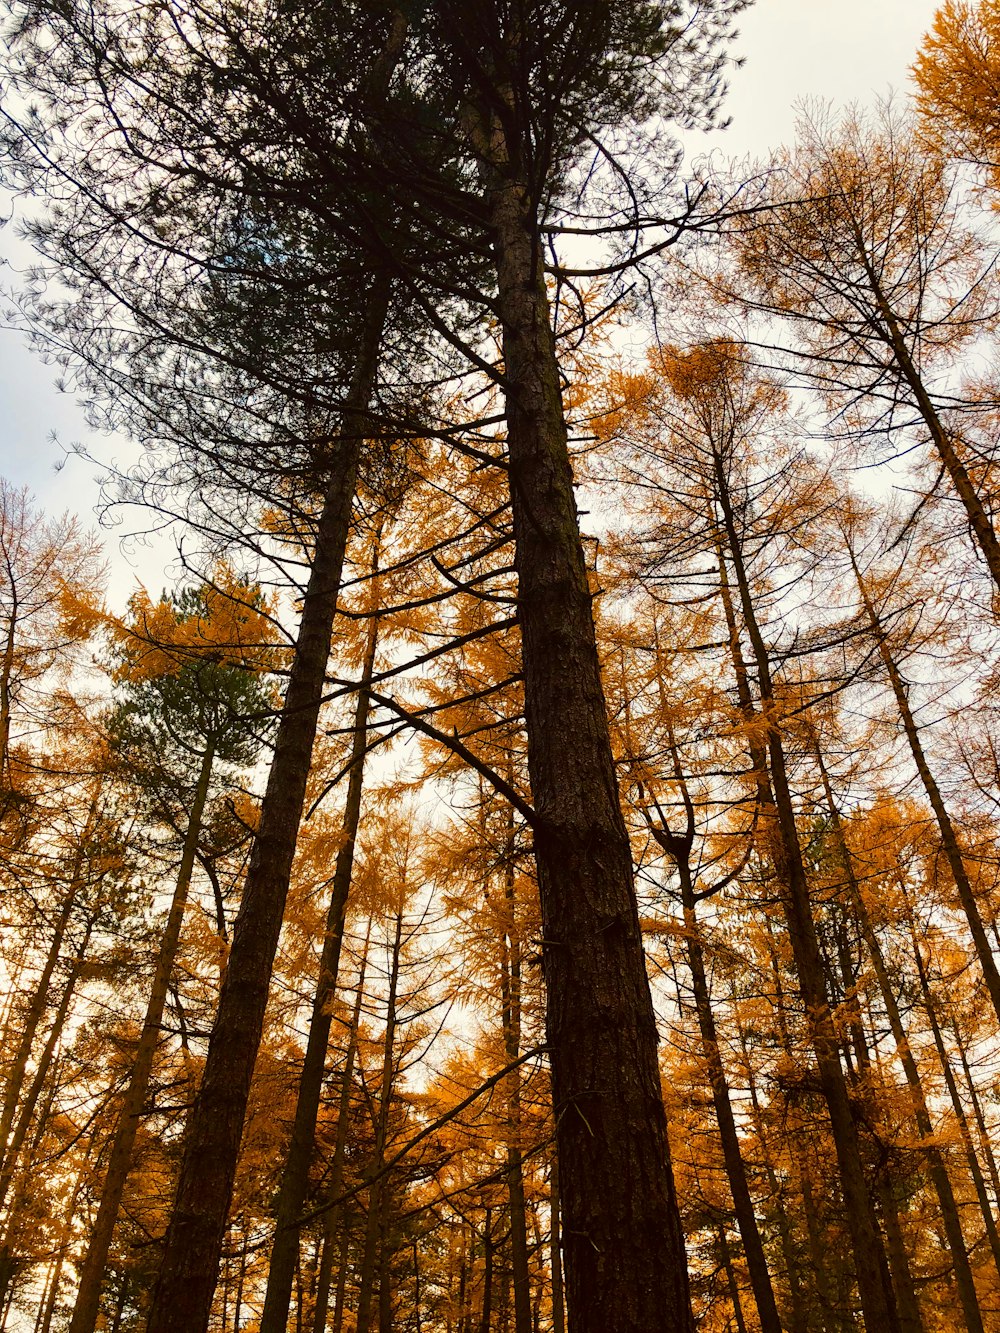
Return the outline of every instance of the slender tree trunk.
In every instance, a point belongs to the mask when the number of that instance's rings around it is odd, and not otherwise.
[[[882,1280],[887,1263],[863,1166],[859,1139],[840,1057],[839,1041],[832,1017],[806,873],[799,842],[782,738],[773,721],[767,720],[767,779],[758,777],[758,789],[771,799],[762,807],[770,828],[770,848],[795,962],[797,978],[835,1146],[863,1316],[868,1333],[898,1330],[897,1313]],[[716,454],[716,491],[745,627],[751,645],[764,718],[770,719],[775,702],[769,654],[758,624],[722,458]],[[752,760],[758,773],[765,772],[763,754]]]
[[[420,1255],[418,1242],[415,1237],[412,1243],[412,1252],[414,1279],[414,1314],[415,1333],[422,1333],[422,1300]]]
[[[983,557],[995,585],[1000,589],[1000,543],[988,514],[926,388],[919,370],[913,359],[897,318],[885,294],[877,271],[870,256],[862,234],[858,231],[855,236],[861,258],[885,326],[881,336],[891,349],[903,378],[912,393],[917,407],[940,459],[965,510],[975,543]]]
[[[9,753],[12,710],[12,685],[15,659],[16,635],[19,619],[19,597],[12,577],[10,583],[11,599],[7,613],[8,625],[2,658],[0,658],[0,792],[9,787]]]
[[[997,1018],[1000,1022],[1000,975],[981,914],[966,870],[958,837],[943,797],[929,766],[915,719],[909,703],[907,688],[890,649],[887,636],[856,561],[853,550],[845,532],[845,542],[863,605],[895,698],[906,738],[917,770],[937,823],[942,846],[952,875]]]
[[[687,815],[688,826],[684,834],[678,835],[664,828],[654,829],[654,835],[673,860],[677,870],[685,928],[685,945],[703,1054],[706,1062],[726,1172],[762,1333],[781,1333],[781,1324],[748,1181],[730,1098],[729,1086],[722,1060],[696,911],[697,898],[690,860],[695,828],[693,808],[677,750],[671,734],[674,778],[679,788]]]
[[[552,1313],[552,1333],[565,1333],[565,1313],[561,1245],[560,1204],[557,1155],[553,1154],[550,1170],[550,1262]]]
[[[747,1333],[747,1327],[729,1245],[724,1226],[720,1224],[718,1234],[721,1254],[727,1277],[736,1325],[738,1333]]]
[[[531,1299],[524,1181],[521,1150],[521,1070],[518,1066],[507,1078],[507,1175],[515,1333],[531,1333]],[[508,817],[504,894],[508,920],[501,942],[501,1000],[503,1039],[507,1061],[513,1064],[521,1055],[521,949],[514,888],[513,839],[514,835],[513,810]],[[489,1264],[492,1270],[492,1250]]]
[[[738,1023],[738,1034],[747,1072],[747,1088],[750,1098],[754,1130],[763,1148],[764,1168],[776,1213],[778,1234],[789,1288],[789,1309],[786,1323],[792,1333],[806,1333],[808,1321],[803,1284],[788,1215],[781,1187],[771,1161],[767,1134],[752,1063],[746,1040],[746,1033],[742,1025]]]
[[[507,167],[498,131],[492,122],[480,137],[497,264],[497,307],[502,331],[509,458],[530,777],[535,811],[533,833],[542,913],[548,1044],[556,1109],[564,1226],[567,1307],[574,1333],[649,1333],[687,1333],[692,1327],[684,1239],[672,1181],[657,1057],[657,1034],[642,946],[629,841],[620,807],[574,490],[542,259],[543,246],[529,192]]]
[[[793,1132],[789,1144],[794,1179],[801,1201],[803,1222],[809,1261],[809,1271],[815,1304],[825,1333],[840,1333],[845,1327],[846,1302],[838,1299],[832,1279],[833,1256],[826,1244],[812,1185],[811,1165],[807,1159],[806,1144]],[[781,1050],[794,1050],[786,1009],[785,992],[781,977],[781,965],[769,920],[766,931],[775,995],[775,1006]]]
[[[23,1098],[0,1175],[0,1210],[4,1205],[16,1172],[21,1151],[26,1141],[33,1117],[66,1022],[74,993],[86,966],[85,954],[92,928],[92,921],[88,926],[78,957],[72,965],[63,986],[58,1006],[33,1076]]]
[[[892,1191],[892,1179],[886,1166],[877,1167],[873,1182],[873,1191],[886,1242],[887,1280],[895,1294],[901,1333],[924,1333],[923,1321],[918,1304],[907,1252]],[[853,1051],[856,1068],[852,1076],[857,1095],[874,1110],[871,1058],[843,919],[836,923],[835,933],[841,984],[844,992],[844,1006],[848,1012],[849,1049]]]
[[[729,1094],[729,1087],[722,1061],[695,911],[694,888],[689,866],[685,857],[682,870],[679,866],[687,950],[703,1052],[706,1059],[726,1171],[762,1333],[780,1333],[781,1325],[748,1182]]]
[[[309,578],[258,829],[237,919],[201,1084],[186,1130],[178,1185],[148,1320],[148,1333],[204,1333],[208,1325],[255,1061],[260,1043],[272,969],[282,923],[321,704],[361,448],[389,299],[389,282],[377,276],[368,299],[353,378],[348,391],[338,446],[317,528]]]
[[[347,1226],[343,1225],[341,1229],[341,1244],[337,1286],[335,1295],[333,1329],[332,1333],[342,1333],[346,1308],[346,1294],[348,1270],[349,1235]]]
[[[392,1333],[393,1313],[391,1265],[394,1254],[389,1223],[390,1219],[391,1195],[389,1189],[382,1191],[379,1242],[379,1265],[378,1328],[380,1333]]]
[[[395,917],[395,931],[391,954],[388,991],[386,1003],[386,1024],[383,1041],[383,1054],[378,1106],[376,1114],[374,1151],[370,1169],[372,1176],[377,1176],[384,1164],[395,1071],[395,1041],[397,1025],[396,1010],[402,936],[402,909]],[[384,1176],[373,1180],[369,1190],[368,1213],[360,1279],[355,1333],[370,1333],[375,1273],[380,1241],[384,1233],[386,1220],[385,1211],[389,1182]]]
[[[342,824],[343,839],[337,857],[307,1041],[299,1085],[292,1131],[277,1203],[274,1235],[260,1333],[285,1333],[295,1260],[300,1245],[297,1224],[306,1199],[332,1020],[332,1002],[335,996],[345,920],[352,879],[356,840],[360,820],[365,758],[368,734],[369,696],[377,643],[378,620],[372,607],[353,725],[348,787]],[[373,578],[377,577],[378,557],[376,545]]]
[[[880,943],[874,929],[856,877],[841,818],[820,747],[817,742],[815,751],[827,806],[852,904],[874,971],[911,1098],[916,1125],[925,1144],[929,1170],[938,1200],[953,1265],[965,1324],[970,1333],[983,1333],[983,1323],[955,1196],[942,1154],[935,1140],[934,1128],[924,1094],[922,1082],[909,1042]]]
[[[990,1131],[985,1118],[976,1084],[970,1066],[967,1052],[958,1023],[953,1021],[951,1027],[956,1049],[959,1055],[977,1128],[980,1145],[990,1178],[994,1200],[1000,1206],[1000,1176],[992,1145]]]
[[[361,960],[354,1007],[340,1090],[336,1138],[329,1185],[330,1198],[336,1200],[342,1191],[349,1124],[350,1097],[357,1048],[370,934],[370,921]],[[324,1221],[324,1242],[317,1288],[313,1333],[325,1333],[328,1314],[334,1255],[338,1229],[342,1232],[346,1243],[346,1228],[343,1224],[343,1207],[335,1203],[327,1212]],[[346,1269],[346,1261],[342,1258],[342,1276]],[[343,1292],[341,1287],[339,1294],[342,1309]]]
[[[147,1094],[162,1024],[163,1014],[177,951],[215,755],[211,742],[205,749],[193,798],[174,892],[157,957],[147,1008],[129,1082],[118,1118],[98,1210],[91,1232],[82,1266],[69,1333],[93,1333],[97,1319],[101,1287],[130,1165],[139,1124]]]
[[[19,1034],[5,1087],[2,1108],[0,1112],[0,1161],[5,1161],[8,1143],[20,1096],[23,1090],[25,1073],[37,1032],[48,1004],[52,977],[59,958],[72,911],[79,895],[84,856],[83,839],[87,836],[96,812],[96,802],[92,802],[81,838],[81,843],[76,852],[67,893],[60,909],[42,968],[27,1011],[19,1023]]]
[[[886,1237],[887,1255],[897,1299],[901,1333],[925,1333],[925,1326],[918,1301],[906,1245],[891,1188],[891,1182],[883,1175],[875,1184]]]
[[[246,1279],[247,1262],[248,1234],[244,1226],[241,1246],[234,1305],[233,1327],[235,1333],[241,1333],[242,1321],[243,1292]]]
[[[494,1245],[492,1233],[492,1221],[491,1210],[488,1206],[485,1211],[484,1230],[484,1260],[483,1295],[479,1333],[490,1333],[492,1314],[493,1275]],[[527,1330],[530,1333],[530,1317]],[[515,1312],[515,1322],[517,1317]]]
[[[935,1047],[959,1130],[995,1267],[1000,1277],[1000,1236],[973,1141],[968,1122],[937,1015],[936,1003],[931,992],[926,970],[920,953],[919,944],[914,933],[913,945],[923,1003],[931,1029]]]

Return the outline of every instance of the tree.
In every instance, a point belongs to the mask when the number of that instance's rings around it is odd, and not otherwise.
[[[797,147],[776,155],[759,194],[767,213],[762,221],[749,214],[732,227],[734,269],[722,258],[712,282],[720,298],[759,313],[768,321],[759,332],[766,345],[775,344],[769,326],[790,329],[794,339],[776,349],[795,375],[814,385],[837,412],[835,427],[870,450],[884,444],[901,453],[917,438],[929,444],[938,472],[928,491],[932,495],[945,477],[965,516],[969,534],[996,588],[1000,589],[1000,548],[992,520],[989,493],[978,489],[972,477],[983,467],[974,424],[983,406],[974,391],[955,394],[947,372],[976,337],[995,328],[998,305],[992,246],[960,207],[960,187],[953,167],[921,146],[913,121],[887,103],[872,117],[846,116],[838,123],[819,113],[800,119]]]
[[[926,137],[950,153],[982,168],[993,185],[1000,162],[1000,9],[993,0],[981,0],[976,6],[964,0],[947,0],[936,13],[930,32],[925,36],[912,69],[917,88],[917,103]]]
[[[108,723],[121,764],[126,765],[156,815],[182,836],[181,854],[170,905],[160,941],[145,1014],[108,1159],[99,1208],[89,1238],[70,1325],[71,1333],[92,1333],[97,1321],[102,1282],[149,1087],[208,800],[216,765],[245,770],[253,761],[266,732],[274,700],[270,685],[262,676],[274,655],[274,632],[257,589],[242,584],[224,567],[217,571],[217,583],[187,590],[153,608],[144,593],[132,598],[130,623],[117,629],[115,652],[119,702]]]
[[[60,674],[64,680],[74,660],[74,648],[92,635],[99,623],[104,572],[96,542],[68,515],[52,520],[36,509],[27,489],[18,490],[0,478],[0,821],[31,802],[30,766],[26,771],[18,750],[60,719],[50,713],[56,701],[54,686]]]

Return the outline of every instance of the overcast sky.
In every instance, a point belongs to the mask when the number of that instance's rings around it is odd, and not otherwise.
[[[867,102],[892,88],[906,89],[908,68],[921,37],[929,26],[939,0],[787,0],[759,0],[741,19],[736,53],[746,59],[742,68],[732,72],[727,110],[733,121],[728,132],[712,140],[732,155],[760,154],[792,137],[795,101],[815,96],[838,103]],[[127,446],[92,436],[74,402],[54,389],[55,372],[23,346],[19,335],[4,329],[0,333],[0,471],[15,484],[31,486],[47,510],[70,508],[89,520],[98,495],[91,466],[73,458],[60,473],[54,470],[63,453],[53,434],[66,446],[79,439],[101,457],[128,454]],[[8,230],[0,233],[0,254],[8,266],[21,267],[27,258],[22,248],[15,245]],[[12,275],[10,267],[0,276],[6,288]],[[119,568],[118,587],[128,582]]]

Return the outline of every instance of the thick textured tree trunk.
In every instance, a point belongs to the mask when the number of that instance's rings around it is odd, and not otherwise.
[[[352,878],[356,840],[360,821],[365,757],[368,733],[369,695],[377,643],[378,623],[374,613],[369,623],[362,675],[354,715],[348,787],[342,824],[343,838],[336,862],[317,981],[290,1142],[276,1208],[275,1230],[260,1333],[285,1333],[296,1258],[300,1249],[297,1224],[306,1200],[318,1112],[326,1065],[345,919]]]
[[[835,1147],[863,1319],[869,1333],[898,1330],[898,1316],[882,1277],[888,1266],[862,1162],[861,1150],[840,1055],[839,1041],[832,1017],[806,873],[801,852],[782,739],[776,725],[767,724],[766,753],[771,801],[762,808],[771,830],[770,847],[795,963],[796,974]],[[766,717],[774,707],[774,695],[769,654],[758,624],[722,459],[717,456],[716,491],[744,624],[753,655],[762,708]],[[754,758],[754,767],[760,772],[762,755]]]
[[[942,794],[928,764],[917,724],[910,706],[906,685],[890,649],[886,633],[855,559],[854,553],[845,537],[848,552],[863,605],[894,695],[905,735],[917,770],[937,823],[942,846],[952,875],[997,1018],[1000,1022],[1000,975],[981,914],[966,870],[958,837]]]
[[[563,415],[559,374],[544,278],[541,240],[527,189],[508,175],[494,154],[485,171],[498,274],[497,308],[502,331],[510,477],[523,665],[529,772],[536,815],[533,832],[542,913],[548,1044],[557,1120],[568,1315],[575,1333],[687,1333],[692,1328],[684,1241],[670,1167],[657,1055],[657,1033],[643,953],[629,840],[620,808]]]
[[[178,946],[214,760],[214,746],[206,746],[193,798],[172,901],[159,948],[146,1012],[129,1081],[117,1123],[97,1213],[81,1269],[76,1301],[68,1333],[93,1333],[98,1315],[101,1286],[129,1169],[142,1110],[145,1103],[171,977]]]
[[[180,1176],[148,1320],[148,1333],[205,1333],[208,1324],[254,1066],[261,1038],[273,962],[281,929],[321,703],[360,454],[388,304],[388,282],[377,277],[369,296],[354,372],[345,403],[338,445],[316,533],[311,568],[268,780],[202,1080],[186,1131]]]
[[[894,1041],[910,1094],[916,1125],[924,1141],[930,1174],[937,1196],[953,1265],[965,1325],[970,1333],[983,1333],[983,1323],[954,1192],[941,1151],[935,1140],[934,1128],[924,1095],[922,1082],[914,1059],[880,943],[874,929],[856,877],[841,818],[820,747],[817,742],[816,754],[826,802],[854,912],[874,970]]]

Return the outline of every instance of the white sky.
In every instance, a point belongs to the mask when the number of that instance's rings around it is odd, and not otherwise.
[[[792,137],[795,101],[816,96],[841,104],[855,101],[864,103],[894,87],[903,90],[907,84],[907,69],[938,5],[936,0],[758,0],[742,17],[736,53],[746,58],[743,68],[732,72],[727,110],[733,121],[727,133],[711,140],[729,155],[760,154]],[[91,466],[72,458],[61,472],[54,471],[63,454],[53,435],[65,446],[79,440],[100,457],[128,454],[128,445],[93,437],[72,399],[55,391],[55,373],[24,346],[18,334],[0,327],[0,472],[16,484],[31,486],[43,507],[54,512],[66,507],[89,519],[98,495]],[[0,285],[9,288],[12,270],[23,266],[28,258],[7,230],[0,233],[0,261],[8,266],[0,275]],[[122,590],[132,581],[112,540],[108,547],[118,568],[115,584]]]

